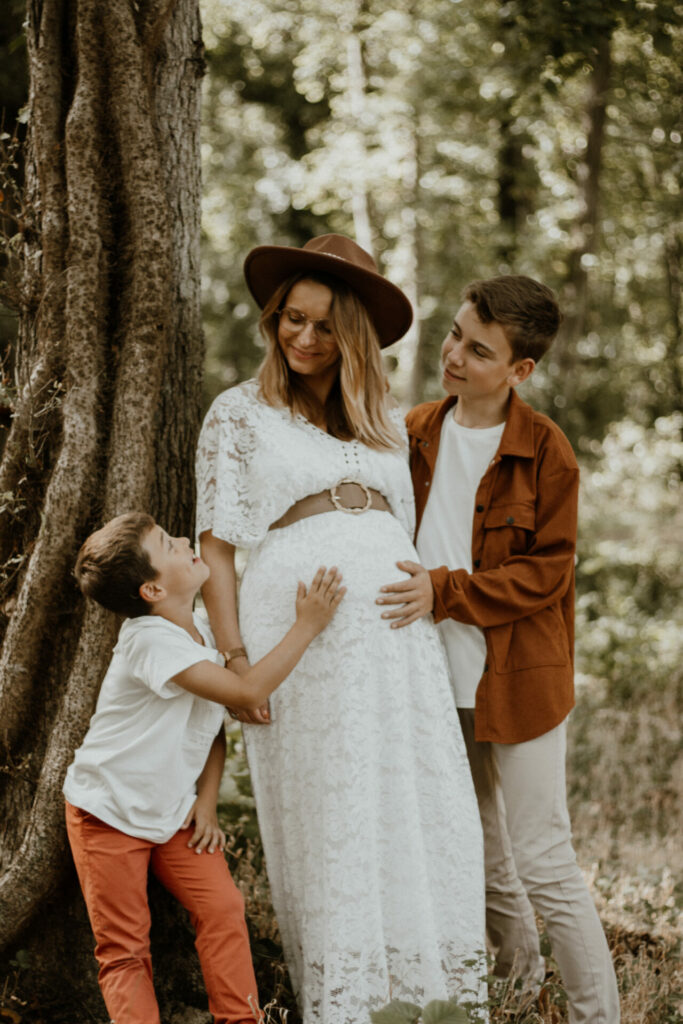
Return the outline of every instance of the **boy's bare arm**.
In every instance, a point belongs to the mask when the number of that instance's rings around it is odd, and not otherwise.
[[[320,568],[307,591],[303,583],[299,583],[296,602],[297,618],[295,623],[275,648],[254,665],[242,676],[208,661],[201,661],[180,673],[173,679],[178,685],[199,696],[232,707],[258,708],[294,668],[310,643],[332,618],[346,591],[341,585],[341,576],[336,569]]]
[[[225,846],[225,835],[219,827],[216,812],[217,799],[225,761],[226,746],[224,727],[222,725],[212,744],[203,770],[197,781],[197,797],[180,828],[189,828],[194,821],[194,831],[188,841],[188,847],[195,848],[195,852],[199,854],[205,850],[212,854],[217,848],[223,850]]]

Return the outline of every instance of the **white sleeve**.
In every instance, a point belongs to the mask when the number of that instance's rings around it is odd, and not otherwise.
[[[131,629],[124,638],[119,640],[117,647],[125,658],[130,675],[146,686],[158,696],[167,699],[188,692],[172,681],[174,677],[188,668],[203,661],[213,662],[214,651],[197,643],[183,630],[166,625],[164,621],[152,622],[149,616],[137,629]]]
[[[414,495],[408,459],[408,435],[404,417],[399,407],[396,406],[389,410],[389,416],[400,434],[404,447],[399,456],[404,464],[403,468],[392,491],[390,502],[395,515],[399,520],[410,537],[414,536],[416,520]]]
[[[246,386],[237,386],[218,396],[207,413],[199,437],[196,462],[197,496],[197,538],[206,530],[211,530],[215,536],[239,547],[250,547],[262,539],[269,523],[263,523],[263,511],[253,492],[254,488],[250,472],[250,464],[256,445],[256,429],[258,412]]]

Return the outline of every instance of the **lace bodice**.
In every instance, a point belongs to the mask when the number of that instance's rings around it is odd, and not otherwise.
[[[206,415],[199,439],[197,461],[197,535],[210,528],[214,535],[239,547],[252,548],[264,540],[270,524],[282,516],[296,501],[334,485],[344,478],[353,479],[381,492],[409,535],[414,533],[414,505],[407,459],[407,447],[394,451],[373,449],[357,441],[343,441],[328,434],[300,415],[292,415],[287,408],[273,408],[258,398],[258,381],[250,380],[223,392],[214,402]],[[405,428],[400,411],[396,408],[390,414],[405,438]]]

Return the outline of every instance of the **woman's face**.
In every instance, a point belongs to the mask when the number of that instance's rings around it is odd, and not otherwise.
[[[329,319],[333,296],[331,289],[320,283],[307,279],[302,279],[293,286],[287,295],[280,313],[277,335],[278,343],[291,371],[307,377],[309,384],[316,390],[320,387],[328,392],[337,374],[340,356],[339,347],[335,339]]]

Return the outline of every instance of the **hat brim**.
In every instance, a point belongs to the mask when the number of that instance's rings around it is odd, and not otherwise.
[[[361,300],[373,322],[381,347],[386,347],[397,341],[408,331],[413,319],[412,306],[403,292],[381,275],[365,269],[334,255],[285,246],[259,246],[252,250],[245,258],[244,273],[249,290],[260,308],[264,307],[280,284],[292,276],[307,272],[319,271],[341,279],[353,289]]]

